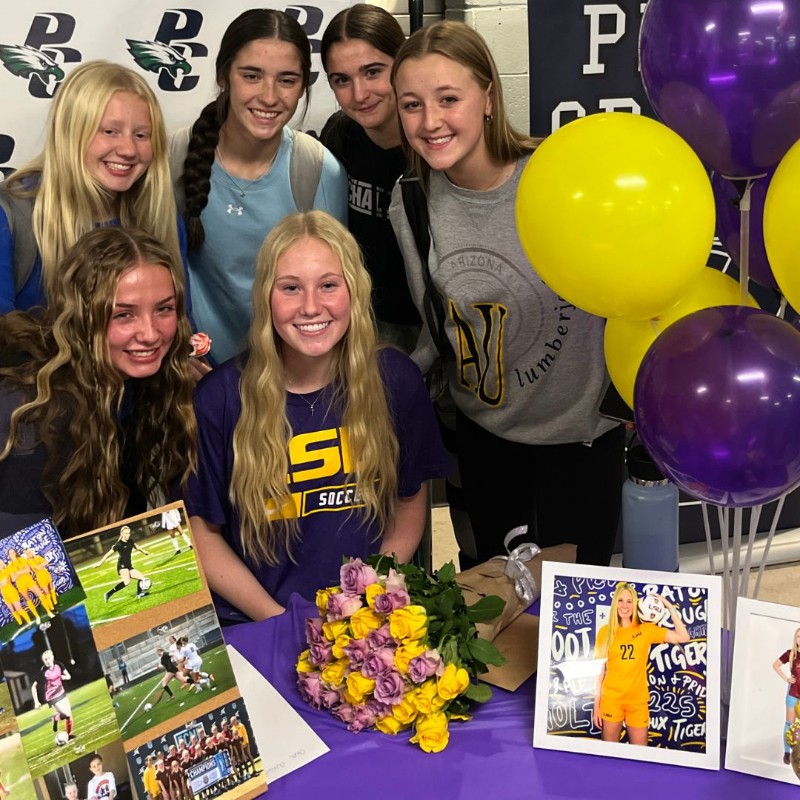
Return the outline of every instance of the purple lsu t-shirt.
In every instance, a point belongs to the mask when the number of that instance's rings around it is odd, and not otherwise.
[[[199,468],[189,481],[185,497],[188,513],[220,526],[225,539],[276,601],[284,606],[293,591],[313,601],[317,589],[338,583],[342,557],[363,557],[381,548],[374,524],[366,527],[352,510],[357,501],[354,482],[347,477],[349,452],[341,437],[339,412],[331,405],[332,387],[325,388],[318,399],[315,393],[304,396],[287,393],[287,413],[293,434],[290,446],[290,491],[296,494],[301,535],[292,548],[293,561],[284,552],[276,566],[256,564],[242,554],[238,515],[228,499],[233,461],[233,433],[241,412],[239,382],[241,374],[240,363],[235,357],[202,379],[194,396],[199,433]],[[399,445],[398,493],[402,498],[415,495],[424,481],[447,474],[448,463],[427,389],[418,368],[402,352],[389,348],[380,351],[378,358]],[[216,594],[214,600],[219,617],[230,622],[244,622],[248,618]]]

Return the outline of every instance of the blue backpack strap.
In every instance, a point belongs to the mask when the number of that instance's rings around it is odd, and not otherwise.
[[[18,295],[32,274],[38,253],[38,249],[33,232],[32,217],[34,201],[33,197],[21,197],[13,194],[0,182],[0,206],[5,214],[13,242],[13,268],[15,291]]]

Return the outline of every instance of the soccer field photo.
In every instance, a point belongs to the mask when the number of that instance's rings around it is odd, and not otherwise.
[[[0,784],[5,790],[6,794],[15,800],[37,800],[33,784],[24,755],[20,735],[15,732],[10,734],[0,737]]]
[[[109,677],[113,703],[123,738],[126,742],[169,721],[174,725],[176,721],[192,715],[197,706],[221,695],[235,686],[235,678],[216,617],[211,606],[206,606],[163,623],[100,652],[100,659],[104,673]]]
[[[77,606],[57,616],[48,624],[25,630],[13,641],[3,646],[0,655],[8,683],[15,686],[11,695],[32,779],[73,760],[77,755],[119,738],[119,730],[84,606]]]
[[[183,511],[182,505],[152,512],[143,517],[133,519],[70,541],[66,546],[86,595],[86,608],[93,628],[148,610],[199,591],[203,584]]]

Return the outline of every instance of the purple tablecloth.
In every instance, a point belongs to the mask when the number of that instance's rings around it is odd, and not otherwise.
[[[294,595],[285,614],[269,620],[225,629],[225,638],[265,676],[330,747],[330,752],[270,785],[265,800],[347,797],[365,792],[383,800],[526,800],[530,798],[582,799],[629,796],[641,800],[716,800],[800,800],[800,787],[724,770],[712,771],[536,749],[532,747],[535,677],[513,693],[494,688],[494,697],[466,724],[451,723],[449,746],[440,754],[427,754],[408,744],[409,733],[391,737],[370,730],[353,735],[327,712],[313,710],[301,700],[295,685],[294,663],[304,644],[304,618],[316,614],[314,605]],[[260,714],[252,699],[247,707],[251,716]],[[262,751],[268,750],[270,742],[258,742]]]

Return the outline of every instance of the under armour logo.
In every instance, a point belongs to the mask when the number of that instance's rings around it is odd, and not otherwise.
[[[240,217],[243,213],[243,206],[235,206],[232,204],[228,204],[227,208],[227,212],[229,215],[235,212]]]

